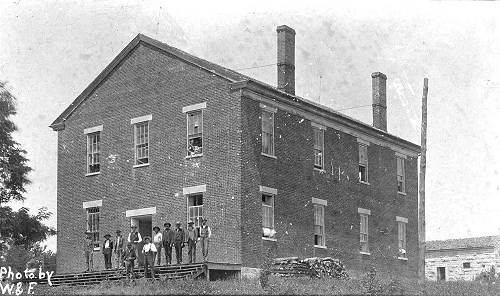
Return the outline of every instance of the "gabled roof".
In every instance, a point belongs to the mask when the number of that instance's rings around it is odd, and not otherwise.
[[[485,236],[481,237],[465,238],[457,239],[439,240],[426,242],[426,250],[429,251],[447,250],[466,249],[470,249],[487,248],[496,247],[499,241],[499,236]]]
[[[325,114],[338,119],[344,124],[358,127],[373,134],[382,139],[387,141],[396,142],[417,153],[421,150],[419,146],[403,139],[336,111],[332,109],[301,97],[289,94],[270,85],[229,69],[197,57],[142,34],[138,34],[89,85],[59,116],[50,126],[55,130],[59,130],[64,129],[64,123],[71,115],[90,95],[104,80],[128,55],[137,46],[141,43],[159,50],[174,56],[183,61],[227,80],[237,87],[252,87],[261,89],[270,92],[274,95],[291,100],[300,104],[311,106]]]

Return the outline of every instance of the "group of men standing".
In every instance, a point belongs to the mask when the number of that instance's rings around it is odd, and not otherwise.
[[[175,229],[171,229],[171,223],[164,223],[164,229],[162,232],[158,226],[153,227],[154,234],[152,239],[148,236],[142,237],[140,233],[137,229],[137,225],[132,225],[131,230],[126,239],[127,243],[125,245],[125,238],[121,235],[121,230],[117,230],[115,239],[113,241],[110,234],[106,234],[102,246],[102,252],[104,256],[105,268],[112,269],[112,254],[115,254],[116,268],[119,269],[124,267],[127,273],[132,273],[133,269],[138,263],[140,243],[144,242],[141,252],[144,256],[143,264],[145,268],[145,275],[150,266],[153,277],[155,273],[154,265],[161,266],[161,250],[164,249],[166,265],[172,264],[172,248],[175,248],[177,264],[182,264],[182,250],[187,244],[188,250],[188,263],[192,263],[196,262],[196,244],[200,242],[204,262],[207,262],[209,241],[211,234],[211,230],[207,223],[207,218],[202,218],[200,227],[194,227],[194,222],[189,220],[187,230],[182,229],[182,222],[177,222]],[[93,271],[93,263],[94,241],[91,232],[86,231],[87,236],[84,247],[84,252],[86,259],[87,271]]]

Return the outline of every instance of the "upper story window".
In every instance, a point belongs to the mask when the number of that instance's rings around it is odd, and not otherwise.
[[[87,175],[99,174],[100,170],[100,136],[103,129],[103,125],[93,127],[84,129],[84,133],[87,139]]]
[[[312,201],[314,209],[314,243],[315,247],[326,247],[325,226],[325,206],[327,205],[327,201],[321,199],[313,198]]]
[[[274,134],[274,117],[276,109],[261,104],[262,111],[261,115],[262,127],[262,154],[268,156],[275,157]]]
[[[135,124],[135,163],[136,165],[147,164],[149,163],[149,122],[148,121]]]
[[[363,208],[358,208],[358,212],[360,216],[360,252],[364,254],[370,254],[369,243],[369,226],[368,219],[370,214],[371,214],[370,210],[362,209]]]
[[[181,112],[186,113],[187,123],[187,154],[186,158],[194,157],[203,155],[203,111],[206,107],[206,102],[200,103],[184,107]]]
[[[397,188],[399,193],[404,193],[406,192],[405,179],[405,159],[402,157],[398,156],[396,157],[397,161]]]
[[[359,175],[359,181],[361,182],[368,183],[368,152],[367,150],[368,146],[360,143],[359,146],[359,166],[358,164],[359,171],[358,169]]]
[[[320,125],[316,124],[312,122],[313,129],[314,135],[314,168],[322,170],[324,167],[324,127]]]
[[[277,193],[276,189],[263,186],[260,186],[261,195],[262,201],[262,226],[263,232],[262,236],[265,238],[274,239],[275,234],[274,223],[274,215],[275,197]]]
[[[152,115],[143,116],[131,119],[131,124],[134,124],[134,143],[135,163],[134,161],[135,166],[143,166],[149,164],[149,139],[150,141],[149,134],[150,134],[149,127],[149,123],[152,119]]]
[[[192,156],[201,155],[203,152],[203,123],[202,110],[197,110],[195,111],[187,112],[187,155]]]
[[[100,172],[100,132],[97,132],[93,133],[87,134],[87,173],[91,174]]]

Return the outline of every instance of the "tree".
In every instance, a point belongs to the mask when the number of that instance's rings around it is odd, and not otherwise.
[[[11,200],[24,200],[25,186],[29,184],[30,182],[27,176],[31,169],[27,164],[26,151],[22,149],[18,143],[11,136],[17,129],[16,125],[12,122],[11,117],[16,114],[15,98],[8,89],[5,82],[0,81],[0,204],[6,203]]]

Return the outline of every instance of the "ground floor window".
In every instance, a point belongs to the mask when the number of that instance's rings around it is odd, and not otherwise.
[[[94,249],[98,249],[100,244],[99,229],[100,208],[98,207],[89,207],[91,208],[87,208],[87,231],[91,233],[91,236],[93,240],[94,245]]]
[[[317,246],[325,246],[325,233],[324,214],[324,209],[325,209],[324,205],[316,204],[314,204],[314,244]]]
[[[270,238],[274,237],[274,232],[275,234],[274,227],[274,196],[269,194],[262,194],[262,221],[263,233],[263,237],[267,237]]]

